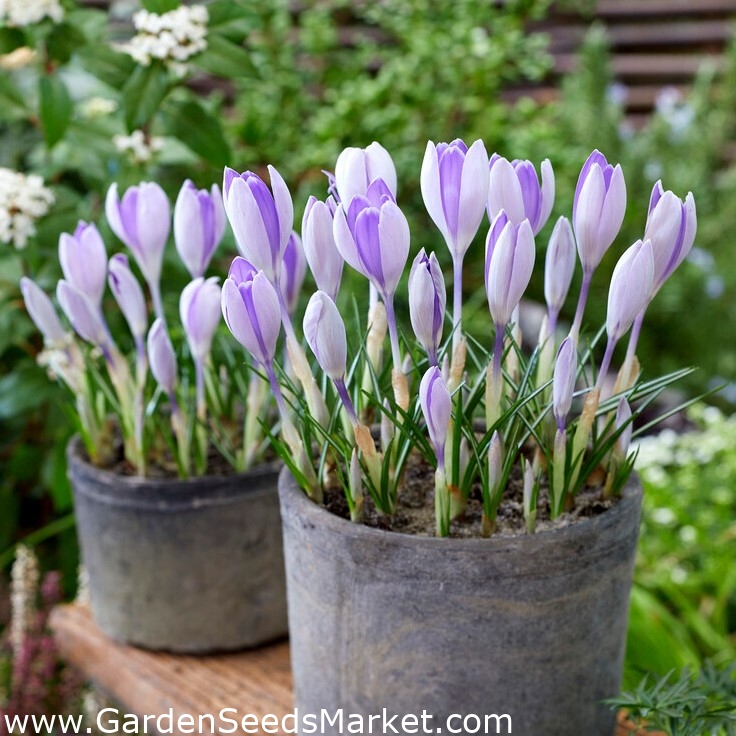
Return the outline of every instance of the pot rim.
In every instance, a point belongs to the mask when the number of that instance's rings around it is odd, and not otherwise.
[[[285,465],[280,471],[278,485],[282,502],[292,506],[291,514],[282,513],[282,523],[285,527],[292,524],[293,517],[308,525],[327,530],[335,534],[377,544],[407,547],[424,546],[432,550],[450,546],[453,551],[473,550],[510,551],[522,546],[531,551],[550,548],[563,539],[569,544],[582,543],[600,536],[604,531],[619,524],[626,517],[639,514],[643,491],[641,480],[637,473],[633,472],[622,490],[620,501],[602,513],[559,528],[541,531],[531,534],[505,535],[493,535],[487,538],[480,537],[460,538],[416,535],[380,529],[351,521],[329,511],[323,506],[314,503],[298,485]]]
[[[278,461],[259,464],[244,472],[230,475],[208,475],[185,478],[172,477],[166,478],[153,478],[121,474],[92,465],[87,458],[80,435],[75,433],[69,440],[66,450],[67,471],[76,492],[113,504],[117,501],[136,499],[143,501],[159,494],[173,501],[195,496],[210,497],[214,503],[218,494],[222,495],[245,481],[251,484],[277,475],[282,465]],[[256,487],[242,488],[239,493],[255,497],[272,492],[271,488],[257,482]],[[74,483],[76,477],[82,483]]]

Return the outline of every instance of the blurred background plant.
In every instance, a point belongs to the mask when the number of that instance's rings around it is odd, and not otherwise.
[[[18,539],[38,547],[44,567],[60,568],[67,595],[74,591],[78,558],[63,451],[74,426],[62,392],[34,362],[42,344],[22,306],[18,285],[21,275],[33,276],[48,292],[59,277],[56,252],[60,232],[73,232],[79,219],[101,222],[106,189],[114,179],[122,189],[146,179],[159,181],[172,201],[185,177],[202,188],[220,180],[224,164],[263,173],[266,163],[277,162],[298,204],[325,191],[322,169],[331,167],[342,147],[379,141],[391,152],[398,169],[399,201],[413,228],[412,252],[436,249],[444,267],[450,260],[422,205],[417,178],[426,141],[484,138],[488,151],[538,162],[549,156],[555,170],[558,195],[550,222],[537,238],[543,248],[558,214],[569,212],[579,167],[593,147],[624,167],[630,200],[623,230],[593,283],[589,322],[602,321],[608,275],[622,250],[643,234],[650,189],[657,179],[681,196],[694,191],[700,227],[692,254],[650,309],[638,349],[642,364],[657,374],[697,362],[691,391],[729,383],[716,400],[727,413],[736,401],[736,272],[731,266],[734,256],[736,169],[729,153],[736,129],[736,43],[728,47],[723,70],[703,66],[689,95],[663,88],[652,119],[641,129],[632,129],[625,116],[626,88],[615,82],[605,30],[593,26],[582,46],[577,70],[564,78],[559,100],[542,106],[525,97],[513,105],[502,102],[502,88],[518,80],[540,81],[552,66],[544,34],[524,32],[528,23],[545,17],[550,0],[512,0],[499,5],[480,0],[390,0],[380,3],[327,0],[298,4],[288,1],[215,0],[193,15],[180,14],[158,24],[146,15],[130,17],[137,4],[6,1],[0,29],[0,205],[0,564],[7,569]],[[642,466],[649,495],[633,604],[628,682],[647,669],[658,673],[733,651],[735,631],[733,561],[736,463],[725,448],[712,464],[667,462],[658,471]],[[478,304],[475,320],[468,314],[468,330],[487,337],[487,309],[481,281],[483,250],[479,242],[469,250],[469,262],[466,305]],[[210,272],[225,274],[235,246],[229,233]],[[177,0],[142,0],[145,11],[162,14],[177,9]],[[168,247],[166,273],[183,284],[185,273]],[[572,10],[591,12],[592,0],[566,0]],[[714,429],[703,414],[704,443],[727,428]],[[28,174],[17,200],[18,173]],[[104,223],[100,227],[106,242],[114,242]],[[542,280],[531,288],[541,301]]]

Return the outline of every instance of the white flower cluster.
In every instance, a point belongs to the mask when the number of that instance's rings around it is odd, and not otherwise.
[[[164,142],[162,138],[152,136],[148,138],[141,130],[136,130],[130,135],[114,135],[113,142],[116,148],[119,152],[128,154],[134,163],[147,163],[162,149]]]
[[[138,33],[122,48],[139,63],[148,66],[153,58],[176,65],[205,50],[207,46],[206,37],[207,32],[208,12],[203,5],[181,6],[172,11],[160,15],[143,10],[136,13],[133,18],[134,26]]]
[[[118,103],[112,99],[100,97],[91,97],[84,102],[80,107],[80,111],[83,117],[90,119],[94,119],[107,116],[115,112],[118,108]]]
[[[58,0],[0,0],[0,21],[4,22],[10,27],[22,27],[37,23],[47,17],[57,23],[62,20],[64,13],[63,9]]]
[[[11,587],[10,591],[11,607],[10,640],[14,656],[18,656],[31,623],[31,618],[35,609],[35,601],[38,589],[40,575],[38,561],[33,550],[21,544],[17,549],[11,572]]]
[[[35,220],[47,213],[54,200],[54,194],[44,186],[42,177],[35,175],[25,175],[0,166],[0,242],[11,243],[18,249],[24,248],[29,237],[35,234]]]

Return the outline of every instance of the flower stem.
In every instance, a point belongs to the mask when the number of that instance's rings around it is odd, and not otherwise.
[[[570,334],[577,346],[584,312],[589,292],[593,271],[584,270],[583,279],[573,324]]]
[[[384,299],[387,321],[392,353],[393,365],[394,370],[398,372],[402,371],[402,365],[396,320],[393,301],[393,295]]]
[[[462,334],[462,266],[463,264],[462,257],[454,257],[453,262],[453,350],[460,341]]]

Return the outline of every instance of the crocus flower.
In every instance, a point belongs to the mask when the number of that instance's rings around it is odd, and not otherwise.
[[[59,260],[65,279],[77,289],[87,296],[93,305],[100,306],[105,287],[107,271],[107,255],[104,243],[96,226],[80,221],[75,230],[74,234],[62,233],[59,240]]]
[[[110,259],[108,280],[110,288],[122,312],[137,343],[143,340],[148,326],[148,318],[144,294],[138,281],[130,269],[128,258],[123,254],[116,254]]]
[[[422,165],[420,183],[425,207],[446,241],[454,260],[461,260],[479,228],[485,209],[488,191],[488,156],[482,140],[475,141],[469,149],[462,140],[457,139],[448,144],[428,142]]]
[[[510,221],[503,210],[496,217],[489,231],[486,243],[485,283],[490,312],[495,326],[502,329],[511,320],[514,310],[519,303],[531,277],[535,259],[534,236],[528,219],[517,225]]]
[[[382,179],[395,198],[397,191],[397,176],[393,161],[387,150],[375,141],[365,148],[349,147],[343,150],[338,157],[335,170],[335,184],[341,203],[347,207],[353,197],[365,195],[371,183],[376,179]]]
[[[194,358],[199,361],[204,361],[209,354],[213,337],[220,319],[221,290],[216,277],[205,279],[200,277],[187,285],[182,292],[180,299],[180,316],[191,352]]]
[[[578,357],[574,340],[569,335],[561,344],[556,357],[553,379],[553,411],[559,431],[564,431],[571,407],[577,372],[577,365]]]
[[[627,249],[618,262],[612,275],[609,292],[606,328],[609,340],[617,341],[626,333],[639,313],[645,308],[651,296],[654,282],[654,259],[651,241],[643,241],[639,240]]]
[[[339,207],[335,213],[333,230],[336,246],[345,261],[371,281],[385,300],[393,295],[406,263],[409,251],[410,235],[408,224],[405,217],[393,199],[385,183],[381,179],[373,181],[365,196],[355,196],[349,203],[346,211]]]
[[[437,365],[437,353],[442,336],[443,324],[446,301],[446,290],[442,272],[434,252],[427,256],[423,248],[413,261],[409,277],[408,287],[410,318],[415,335],[428,354],[431,365]]]
[[[334,301],[337,297],[341,281],[344,261],[336,246],[333,231],[333,222],[336,204],[332,197],[328,197],[327,202],[321,202],[311,195],[306,206],[302,222],[302,241],[305,254],[311,272],[319,289],[329,295]]]
[[[622,396],[619,401],[616,414],[615,425],[617,430],[622,430],[616,442],[616,452],[619,453],[620,457],[625,458],[628,452],[633,432],[633,425],[631,421],[632,412],[629,404],[625,396]]]
[[[20,286],[27,312],[44,338],[44,343],[48,346],[61,345],[66,339],[66,334],[51,299],[33,280],[25,276],[20,279]]]
[[[175,245],[182,260],[194,280],[203,276],[226,228],[226,217],[219,186],[213,185],[210,191],[197,189],[191,180],[187,179],[182,186],[175,204],[173,221]]]
[[[452,402],[451,395],[438,366],[431,366],[422,378],[419,391],[420,403],[430,437],[434,446],[439,468],[444,468],[444,449],[448,433],[448,427],[451,416]]]
[[[296,232],[292,232],[284,252],[280,278],[280,284],[288,312],[292,315],[296,309],[301,289],[306,273],[307,264],[301,239]]]
[[[225,169],[223,186],[224,206],[235,236],[240,253],[257,268],[263,272],[276,288],[278,282],[283,255],[293,227],[293,205],[290,193],[283,179],[275,168],[269,165],[271,191],[261,178],[249,171],[239,174],[229,167]]]
[[[525,219],[529,220],[535,237],[547,221],[552,209],[555,193],[555,182],[554,173],[549,159],[545,159],[541,165],[542,182],[541,187],[534,165],[529,160],[515,160],[511,162],[495,153],[489,161],[490,174],[487,204],[489,219],[493,220],[500,211],[504,210],[508,218],[515,224],[519,224]]]
[[[574,197],[573,210],[573,224],[579,254],[585,273],[591,273],[596,268],[619,232],[624,217],[626,205],[626,189],[621,165],[612,166],[598,150],[594,150],[587,159],[580,173]]]
[[[549,314],[549,331],[554,332],[558,315],[563,306],[568,293],[574,272],[576,251],[573,233],[569,220],[565,217],[560,217],[554,227],[546,253],[544,280],[544,292]]]
[[[75,331],[82,339],[103,350],[108,358],[107,349],[110,342],[109,334],[100,312],[85,294],[69,282],[62,279],[57,283],[57,298],[62,309],[66,315]]]
[[[222,288],[221,307],[226,324],[238,342],[246,348],[258,363],[265,366],[271,366],[275,354],[281,323],[279,298],[277,292],[262,270],[249,272],[244,281],[237,281],[232,269]]]
[[[113,183],[108,190],[105,207],[108,223],[115,234],[131,251],[146,281],[152,289],[159,284],[164,249],[170,232],[170,204],[162,188],[156,182],[144,182],[139,185],[128,188],[120,201],[118,194],[117,183]]]
[[[654,294],[658,291],[663,284],[686,257],[692,248],[697,228],[697,220],[695,203],[692,193],[688,193],[684,202],[669,190],[664,190],[660,180],[653,186],[645,230],[644,239],[651,241],[654,258]]]
[[[305,312],[303,324],[305,338],[323,371],[334,381],[343,380],[346,371],[347,347],[345,326],[337,308],[331,298],[325,292],[317,291],[310,299]]]
[[[156,319],[148,332],[147,343],[148,357],[151,371],[157,383],[167,395],[172,396],[176,385],[178,372],[176,355],[166,329],[166,326],[162,320]]]

